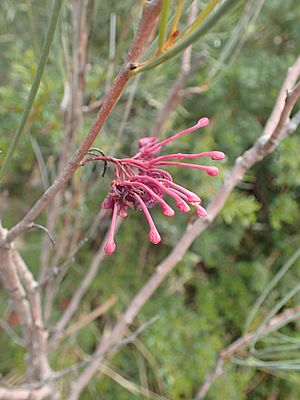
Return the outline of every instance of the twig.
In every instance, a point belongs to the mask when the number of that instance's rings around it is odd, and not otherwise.
[[[126,345],[134,342],[146,329],[157,321],[159,317],[155,316],[150,319],[141,325],[137,330],[127,337],[120,341],[114,345],[113,349],[118,349]],[[66,368],[56,372],[53,372],[51,376],[51,381],[57,380],[63,378],[63,377],[72,373],[88,365],[95,360],[95,356],[92,357]],[[43,385],[47,383],[47,379],[21,385],[16,388],[6,388],[10,391],[17,390],[23,390],[30,391],[37,390]],[[28,397],[21,398],[21,396],[19,400],[28,399]],[[5,389],[0,387],[0,395],[1,391]],[[44,399],[44,397],[38,398],[36,399]],[[14,398],[8,398],[8,400],[12,400]],[[3,398],[0,396],[1,400]]]
[[[2,319],[0,319],[0,326],[11,338],[14,342],[20,346],[25,347],[25,341],[19,336],[16,333],[6,321]]]
[[[21,256],[14,248],[11,252],[12,259],[16,267],[27,293],[29,303],[32,317],[31,338],[33,349],[33,365],[37,371],[39,379],[48,379],[51,373],[51,369],[48,361],[47,352],[47,341],[48,333],[45,328],[43,323],[40,293],[37,289],[37,283]]]
[[[248,331],[254,319],[256,314],[261,306],[265,301],[267,297],[282,278],[294,264],[300,256],[300,248],[298,248],[279,270],[267,285],[264,290],[257,299],[248,316],[245,325],[245,330]],[[300,110],[299,115],[300,117]]]
[[[68,327],[68,328],[65,332],[65,337],[72,335],[93,321],[101,316],[115,304],[117,300],[117,296],[113,294],[107,301],[100,305],[91,312],[88,314],[83,316],[76,322],[72,325]]]
[[[12,259],[12,255],[11,248],[7,247],[8,248],[1,249],[0,256],[0,276],[7,293],[13,304],[13,307],[20,319],[20,323],[22,327],[24,338],[25,343],[27,351],[31,354],[31,360],[32,358],[32,337],[31,332],[32,322],[32,318],[28,301],[27,302],[25,291],[21,283],[17,273],[15,265]],[[3,238],[5,237],[7,231],[0,226],[0,237]],[[30,359],[28,364],[31,365]]]
[[[66,274],[70,266],[75,260],[77,254],[84,245],[93,237],[98,226],[106,214],[107,210],[101,209],[94,221],[91,227],[85,237],[79,241],[79,242],[70,253],[68,257],[62,264],[58,266],[54,266],[52,269],[38,285],[41,287],[47,284],[51,280],[57,278],[57,281],[54,283],[58,286]]]
[[[116,40],[116,13],[111,13],[110,18],[109,39],[109,51],[108,62],[106,78],[105,89],[105,93],[107,93],[110,89],[114,71],[115,60]]]
[[[38,164],[41,177],[42,185],[43,185],[43,189],[46,190],[49,185],[49,180],[47,168],[43,155],[38,142],[36,138],[29,133],[30,142],[32,147]]]
[[[47,334],[43,327],[41,309],[40,298],[39,294],[36,290],[36,283],[31,273],[18,253],[12,245],[8,245],[5,249],[1,249],[0,254],[0,276],[11,300],[15,311],[19,317],[21,325],[23,329],[24,343],[29,356],[27,362],[27,378],[32,381],[34,379],[46,379],[49,377],[51,370],[48,362],[46,344]],[[6,231],[0,225],[0,237],[5,237]]]
[[[159,317],[155,316],[150,319],[141,325],[137,330],[127,337],[114,344],[111,350],[118,349],[124,346],[134,342],[138,336],[142,334],[146,329],[157,321]],[[94,355],[88,359],[80,362],[70,367],[68,367],[60,371],[52,373],[52,379],[59,379],[66,375],[67,375],[76,371],[89,365],[95,361],[98,361],[98,356]]]

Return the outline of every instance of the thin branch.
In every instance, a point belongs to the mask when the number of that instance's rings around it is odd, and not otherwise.
[[[194,30],[204,22],[207,17],[220,2],[220,0],[211,0],[204,8],[192,24],[188,23],[188,27],[189,26],[187,30],[184,34],[181,39],[182,39],[188,36],[191,32],[196,31]]]
[[[150,326],[155,323],[158,319],[158,316],[154,316],[149,320],[142,324],[137,330],[127,337],[114,344],[113,348],[111,349],[118,349],[124,346],[134,342],[137,338],[139,336]],[[86,360],[80,362],[76,364],[59,371],[52,374],[52,379],[59,379],[67,375],[85,367],[98,360],[98,356],[94,355]]]
[[[40,294],[37,289],[38,285],[23,259],[15,249],[11,249],[12,258],[26,290],[31,311],[32,319],[32,325],[31,329],[34,357],[33,361],[35,369],[38,371],[38,377],[41,379],[47,379],[51,373],[51,369],[48,361],[47,352],[47,343],[48,333],[45,328],[43,323]]]
[[[105,216],[107,211],[108,210],[101,209],[88,232],[84,238],[80,240],[78,244],[72,249],[69,255],[65,261],[61,264],[57,266],[54,266],[51,270],[39,284],[40,288],[46,285],[51,281],[56,279],[55,285],[58,286],[70,268],[71,264],[75,262],[76,256],[80,250],[90,239],[94,237],[97,228]]]
[[[117,296],[116,295],[112,295],[107,301],[100,305],[87,315],[84,315],[76,322],[73,325],[69,326],[65,333],[65,337],[72,335],[80,330],[92,322],[99,317],[104,314],[115,304],[117,300]]]
[[[110,89],[113,76],[115,63],[116,43],[116,13],[111,13],[110,17],[109,44],[109,53],[107,70],[106,77],[105,89],[105,93],[107,93]]]
[[[249,330],[250,326],[254,319],[256,314],[261,306],[263,304],[267,297],[273,289],[281,279],[288,271],[294,264],[300,256],[300,248],[298,248],[281,268],[272,279],[261,294],[256,301],[247,318],[245,325],[245,331]],[[299,114],[300,116],[300,111]]]
[[[12,328],[9,323],[2,319],[0,319],[0,326],[11,338],[15,343],[22,347],[25,347],[25,341],[19,336],[16,333]]]
[[[7,247],[0,250],[0,277],[7,292],[13,304],[13,308],[19,317],[23,332],[25,346],[31,357],[28,361],[29,366],[31,366],[32,358],[32,350],[33,346],[32,341],[32,318],[30,310],[30,306],[27,300],[25,291],[21,283],[14,263],[12,257],[12,252],[10,247]],[[4,238],[7,231],[0,226],[0,238]]]
[[[44,159],[43,155],[38,142],[36,138],[29,133],[29,137],[31,142],[31,145],[35,154],[36,159],[38,164],[41,177],[42,185],[43,185],[43,189],[46,190],[49,185],[49,180],[47,166]]]

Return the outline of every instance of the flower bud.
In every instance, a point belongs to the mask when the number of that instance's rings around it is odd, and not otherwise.
[[[195,206],[196,212],[198,216],[203,218],[207,216],[207,212],[203,207],[198,204],[195,204]]]
[[[161,238],[157,230],[153,229],[152,229],[149,234],[149,238],[151,242],[151,243],[156,244],[158,244],[161,240]]]
[[[108,241],[105,246],[104,249],[105,253],[111,255],[109,254],[113,254],[116,250],[116,245],[114,241]]]

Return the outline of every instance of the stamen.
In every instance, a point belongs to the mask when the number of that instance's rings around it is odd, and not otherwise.
[[[201,200],[196,194],[183,187],[179,185],[162,178],[158,180],[161,182],[163,182],[169,186],[170,186],[173,188],[177,189],[185,194],[188,202],[200,202]]]
[[[203,207],[198,204],[194,204],[196,211],[197,215],[200,217],[207,217],[207,212]]]
[[[124,165],[131,165],[140,169],[147,170],[149,166],[145,165],[145,162],[137,161],[133,159],[135,157],[131,157],[133,158],[121,160]]]
[[[114,236],[116,224],[117,215],[118,207],[116,202],[115,201],[114,205],[112,217],[112,220],[110,229],[107,242],[104,248],[105,253],[109,254],[113,254],[116,250],[116,245],[114,241]]]
[[[212,176],[217,176],[219,171],[217,167],[213,166],[207,166],[192,164],[176,162],[168,161],[164,161],[166,162],[160,162],[155,165],[176,166],[187,168],[189,168],[196,169],[204,171],[209,175]]]
[[[148,222],[150,228],[149,237],[150,241],[154,244],[158,244],[161,240],[161,238],[152,219],[151,215],[148,210],[148,209],[142,199],[135,193],[134,192],[134,196],[141,206],[142,209]]]
[[[186,213],[190,211],[190,207],[189,206],[182,198],[184,198],[185,197],[187,201],[187,196],[178,192],[176,189],[168,189],[168,194],[176,200],[177,206],[177,207],[181,212]]]
[[[171,159],[176,159],[180,160],[185,158],[189,159],[193,159],[205,157],[209,157],[213,160],[222,160],[225,158],[225,154],[223,152],[217,151],[210,151],[208,152],[204,152],[193,154],[185,154],[181,153],[165,155],[163,156],[157,157],[150,161],[150,164],[160,162],[158,161],[163,161]]]
[[[161,149],[161,147],[179,138],[180,137],[206,126],[210,123],[209,122],[208,118],[204,117],[199,120],[197,124],[178,133],[158,143],[153,145],[151,144],[147,146],[144,149],[144,153],[146,149],[148,153],[154,153]]]

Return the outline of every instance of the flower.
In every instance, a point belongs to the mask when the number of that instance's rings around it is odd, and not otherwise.
[[[109,193],[102,203],[102,208],[112,209],[112,219],[107,242],[104,249],[107,254],[112,254],[117,250],[114,238],[117,217],[126,218],[128,214],[127,210],[132,208],[143,212],[148,222],[149,228],[149,239],[153,244],[157,244],[162,240],[149,211],[154,205],[160,204],[163,215],[170,217],[174,215],[174,211],[165,199],[168,195],[175,200],[177,208],[182,212],[190,212],[190,206],[194,206],[198,217],[206,217],[208,212],[200,205],[201,201],[198,195],[173,181],[171,174],[161,167],[175,166],[196,169],[206,172],[209,176],[217,176],[218,168],[214,166],[206,166],[183,162],[178,160],[196,159],[204,157],[208,157],[216,161],[224,159],[224,153],[219,151],[211,151],[193,154],[184,154],[180,153],[163,155],[156,155],[163,147],[185,135],[210,124],[208,118],[201,118],[197,124],[159,142],[156,137],[145,137],[138,141],[139,151],[131,158],[119,159],[103,155],[99,156],[92,153],[94,157],[83,160],[82,165],[92,161],[112,162],[115,166],[114,172],[115,178],[111,184],[111,188]]]

